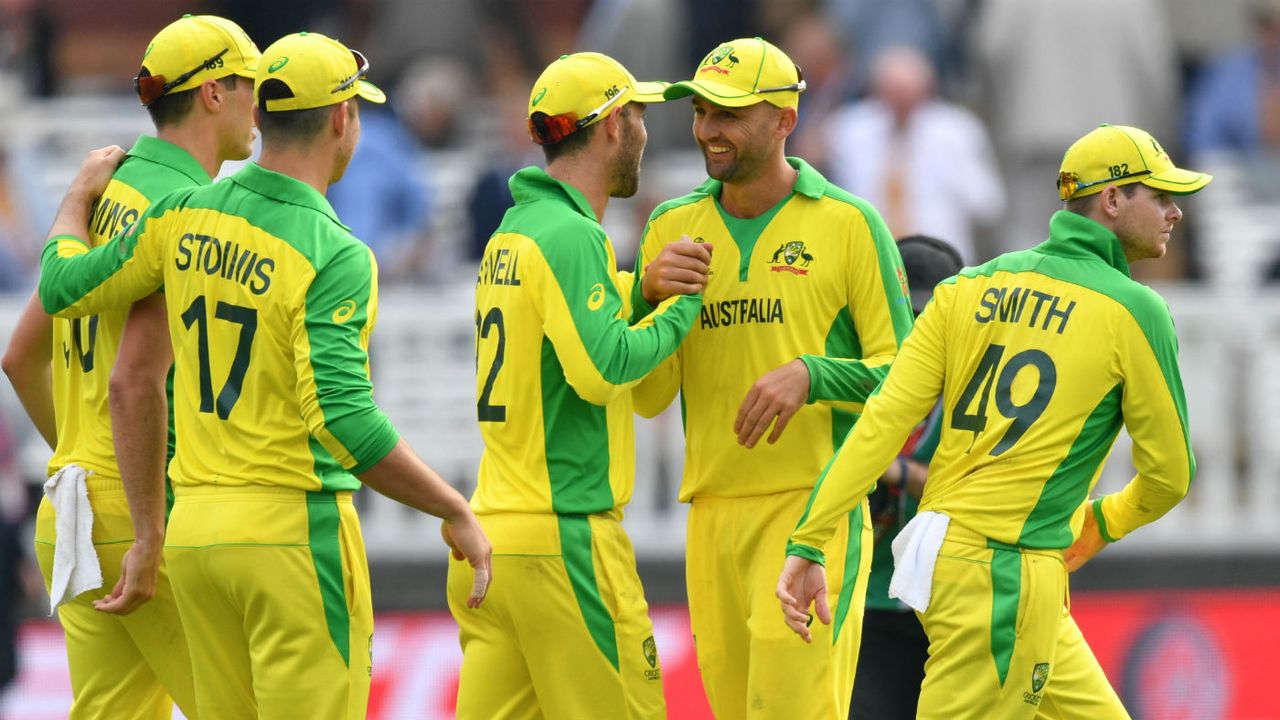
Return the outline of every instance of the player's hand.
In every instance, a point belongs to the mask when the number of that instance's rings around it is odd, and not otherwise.
[[[679,241],[667,244],[653,261],[645,266],[641,284],[641,291],[645,301],[655,306],[672,295],[700,293],[708,282],[713,245],[709,243],[694,243],[686,234]]]
[[[467,600],[467,607],[479,608],[485,597],[492,578],[492,548],[474,514],[468,511],[465,517],[452,521],[443,521],[441,528],[442,537],[451,550],[453,557],[458,560],[465,560],[472,566],[474,573],[473,588]]]
[[[1064,552],[1064,561],[1069,572],[1073,572],[1081,567],[1091,559],[1107,545],[1107,541],[1102,536],[1093,512],[1090,507],[1084,514],[1084,522],[1079,538],[1069,547]]]
[[[830,625],[831,617],[827,599],[825,568],[821,565],[797,556],[788,556],[778,582],[775,594],[780,601],[786,624],[807,643],[812,643],[812,638],[809,627],[813,617],[809,612],[810,605],[814,604],[814,613],[823,624]]]
[[[126,552],[121,561],[121,574],[120,578],[110,593],[92,603],[96,610],[111,614],[128,615],[151,599],[154,595],[162,551],[158,546],[145,545],[135,542]]]
[[[800,359],[796,359],[767,373],[754,383],[744,398],[734,423],[734,430],[740,444],[753,449],[763,434],[776,419],[776,423],[767,440],[771,445],[779,439],[791,417],[807,402],[810,389],[810,380],[808,368]]]
[[[91,202],[101,196],[109,183],[112,176],[127,153],[119,146],[110,145],[89,152],[69,187],[68,198],[86,199]]]

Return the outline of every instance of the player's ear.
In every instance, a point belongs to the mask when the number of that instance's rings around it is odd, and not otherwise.
[[[214,112],[218,111],[224,98],[223,89],[217,80],[207,80],[199,86],[197,93],[200,100],[210,112]]]
[[[330,107],[330,122],[332,130],[337,137],[342,137],[346,134],[351,123],[351,118],[348,107],[349,101],[343,101]]]
[[[1119,215],[1119,197],[1122,193],[1118,185],[1110,184],[1105,187],[1099,194],[1098,201],[1098,205],[1101,212],[1106,216],[1113,219]]]
[[[777,117],[777,124],[775,130],[775,134],[778,139],[785,139],[794,131],[798,121],[798,114],[796,108],[786,107],[779,109]]]
[[[619,107],[615,107],[609,111],[608,115],[600,122],[602,129],[611,141],[617,141],[621,138],[623,119],[623,109]]]

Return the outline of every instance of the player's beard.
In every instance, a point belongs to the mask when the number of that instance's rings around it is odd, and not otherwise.
[[[610,168],[609,184],[611,197],[626,198],[634,196],[638,191],[640,170],[640,166],[645,144],[629,122],[623,124],[621,147]]]

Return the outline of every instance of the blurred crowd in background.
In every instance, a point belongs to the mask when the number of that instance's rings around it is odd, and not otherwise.
[[[1280,0],[650,0],[194,0],[182,3],[150,0],[0,0],[0,292],[17,297],[33,288],[40,249],[65,184],[87,148],[54,134],[32,143],[32,124],[67,121],[138,128],[111,141],[126,144],[149,127],[130,85],[149,37],[184,12],[222,14],[243,26],[261,48],[295,30],[321,31],[363,51],[372,60],[370,79],[388,91],[387,106],[363,105],[361,144],[346,177],[328,193],[339,215],[377,254],[383,287],[469,283],[486,240],[511,202],[506,179],[519,167],[543,162],[524,125],[531,83],[544,66],[563,53],[592,49],[617,57],[641,79],[687,80],[703,55],[727,39],[760,35],[781,46],[801,68],[809,89],[801,96],[800,123],[787,145],[839,185],[875,204],[896,236],[923,232],[953,242],[970,265],[1045,238],[1048,217],[1060,204],[1054,184],[1064,148],[1098,123],[1128,124],[1150,130],[1182,166],[1229,175],[1234,180],[1188,202],[1167,259],[1134,267],[1138,279],[1160,283],[1208,284],[1237,238],[1201,218],[1230,218],[1236,207],[1280,209]],[[676,101],[646,113],[649,138],[639,196],[611,206],[605,221],[623,267],[630,267],[647,214],[659,202],[686,193],[704,178],[687,101]],[[0,547],[17,547],[16,523],[26,510],[9,419],[0,416]],[[105,97],[120,100],[92,117],[64,118],[69,99]],[[1280,247],[1280,224],[1252,223],[1247,229],[1260,248]],[[1258,283],[1280,280],[1280,251],[1258,253]],[[14,588],[12,553],[0,551],[0,584]],[[0,644],[0,685],[12,671],[12,655]],[[28,575],[25,583],[40,595],[39,578]],[[41,180],[52,167],[61,185]],[[0,626],[13,614],[0,606]]]
[[[800,66],[808,85],[788,151],[806,158],[832,180],[877,206],[896,235],[924,232],[956,243],[969,263],[1038,242],[1058,201],[1053,183],[1062,151],[1073,139],[1102,121],[1149,128],[1181,163],[1197,168],[1237,158],[1248,174],[1245,186],[1265,200],[1280,199],[1280,173],[1273,159],[1280,144],[1280,0],[1077,0],[1070,3],[1018,0],[295,0],[286,6],[258,0],[80,3],[69,0],[0,0],[0,114],[16,118],[23,108],[72,95],[129,95],[147,37],[182,12],[210,12],[237,20],[262,48],[284,34],[304,27],[336,36],[372,58],[371,76],[393,99],[385,108],[364,107],[362,144],[347,177],[329,192],[341,217],[376,251],[386,285],[439,282],[466,273],[510,201],[505,181],[516,168],[542,160],[525,134],[525,106],[533,76],[560,53],[591,49],[615,55],[641,79],[684,80],[704,54],[726,39],[760,34],[783,47]],[[703,177],[684,101],[648,113],[650,138],[641,197],[606,220],[622,263],[629,263],[647,212],[655,203],[687,191]],[[0,141],[0,289],[25,290],[57,198],[41,185],[38,197],[22,182],[50,149]],[[1190,214],[1167,262],[1140,267],[1146,279],[1196,281],[1205,245]]]

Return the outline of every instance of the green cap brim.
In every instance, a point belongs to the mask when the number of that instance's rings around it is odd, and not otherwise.
[[[714,104],[726,107],[744,107],[760,103],[765,99],[754,93],[746,92],[726,84],[703,80],[677,82],[667,87],[664,93],[665,100],[673,100],[695,94]]]
[[[661,103],[666,101],[664,91],[669,87],[670,83],[659,81],[637,81],[635,88],[635,96],[631,98],[631,101],[645,103]]]
[[[1183,195],[1195,193],[1207,185],[1212,179],[1212,175],[1192,171],[1179,168],[1174,168],[1158,175],[1147,176],[1139,181],[1143,184],[1153,188],[1174,194]]]
[[[385,103],[386,99],[385,93],[379,88],[366,80],[359,80],[356,84],[356,94],[367,101],[379,104]]]

